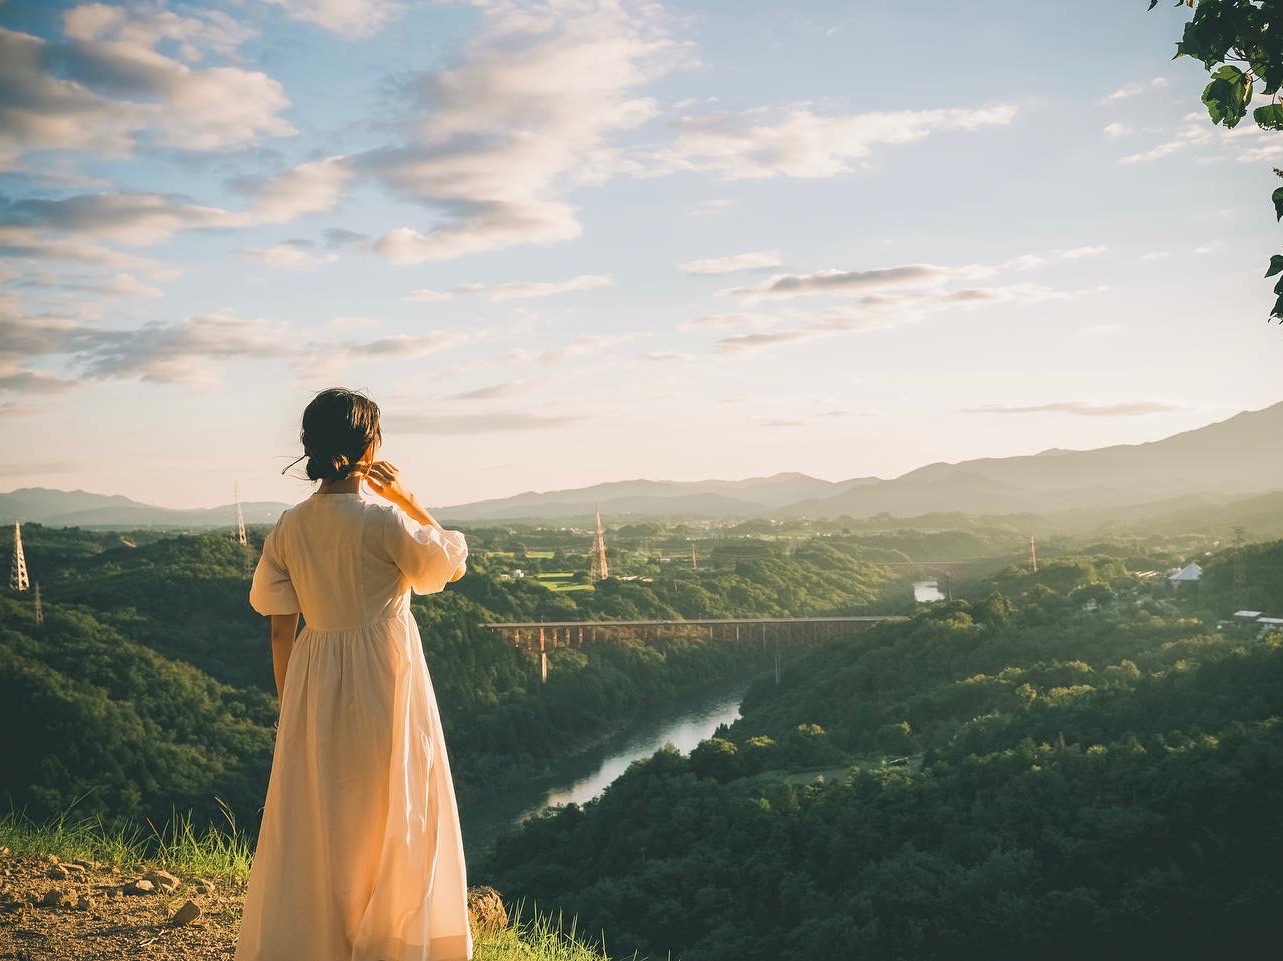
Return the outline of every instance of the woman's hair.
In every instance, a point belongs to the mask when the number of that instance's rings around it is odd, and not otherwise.
[[[307,459],[305,470],[309,480],[338,480],[350,475],[360,458],[372,443],[381,443],[380,412],[376,403],[363,394],[342,388],[330,388],[317,394],[303,411],[300,439]]]

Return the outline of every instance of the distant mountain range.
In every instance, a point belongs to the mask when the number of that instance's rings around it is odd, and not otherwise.
[[[895,478],[859,477],[833,483],[794,471],[740,480],[664,481],[634,479],[554,491],[527,491],[508,497],[429,509],[444,522],[584,522],[598,505],[611,524],[649,519],[865,518],[881,514],[908,516],[937,512],[1008,515],[1022,513],[1123,523],[1143,505],[1163,506],[1164,515],[1187,511],[1191,520],[1200,512],[1242,498],[1283,490],[1283,402],[1151,442],[1078,451],[1053,448],[1031,455],[930,464]],[[0,522],[33,521],[57,526],[201,528],[233,525],[235,506],[188,510],[161,509],[118,496],[28,488],[0,494]],[[247,524],[273,523],[286,503],[260,502],[243,504]]]

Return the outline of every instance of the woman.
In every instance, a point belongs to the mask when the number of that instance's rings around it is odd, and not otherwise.
[[[466,572],[467,545],[463,533],[441,527],[406,488],[395,466],[376,459],[381,443],[378,406],[362,394],[336,388],[320,392],[304,410],[301,435],[308,477],[321,485],[308,499],[283,512],[266,539],[249,594],[253,609],[271,617],[271,641],[280,708],[272,766],[235,955],[236,961],[466,961],[473,949],[467,914],[465,865],[455,795],[435,697],[409,595],[439,592]],[[295,638],[300,612],[306,626]]]

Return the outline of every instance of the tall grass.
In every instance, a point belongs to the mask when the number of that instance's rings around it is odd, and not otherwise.
[[[8,846],[15,854],[55,854],[62,860],[85,858],[124,868],[137,867],[145,863],[206,878],[245,881],[248,877],[253,851],[250,840],[237,828],[233,814],[221,799],[216,799],[230,825],[226,831],[210,826],[202,836],[194,828],[190,816],[174,812],[165,829],[160,830],[147,818],[150,833],[138,825],[119,820],[108,822],[98,815],[76,818],[71,814],[82,795],[58,815],[44,822],[34,821],[21,812],[12,810],[0,816],[0,845]]]

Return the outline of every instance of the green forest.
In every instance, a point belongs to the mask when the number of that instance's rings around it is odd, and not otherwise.
[[[77,813],[165,823],[177,812],[191,811],[196,822],[226,826],[225,802],[240,828],[255,834],[270,767],[277,708],[266,622],[248,606],[248,569],[266,531],[254,531],[248,551],[218,532],[189,535],[95,532],[30,525],[23,528],[27,560],[41,588],[44,624],[35,624],[32,592],[0,597],[0,724],[27,734],[8,752],[0,776],[4,802],[39,819],[75,805]],[[500,579],[527,547],[513,532],[473,531],[469,575],[437,594],[413,600],[440,705],[461,804],[542,774],[550,762],[617,731],[637,709],[691,687],[761,669],[750,646],[681,638],[646,644],[621,640],[553,653],[546,685],[539,682],[537,660],[480,626],[487,621],[642,618],[865,613],[876,609],[889,572],[861,558],[859,546],[801,545],[713,537],[701,546],[705,563],[644,581],[610,577],[587,591],[553,591],[532,578]],[[565,564],[552,535],[530,531],[550,562]],[[539,558],[522,561],[535,571]]]
[[[1283,541],[1232,547],[1208,534],[1042,541],[1033,571],[1026,532],[1005,525],[810,530],[641,524],[611,530],[612,577],[587,585],[584,539],[562,529],[494,527],[470,531],[469,576],[413,604],[441,709],[462,806],[545,776],[553,763],[604,739],[648,706],[716,679],[753,676],[738,719],[685,755],[668,748],[635,763],[595,801],[545,812],[470,861],[470,878],[578,919],[578,930],[606,932],[610,951],[695,960],[853,956],[924,959],[978,955],[1195,954],[1211,945],[1243,945],[1261,933],[1278,896],[1283,837],[1270,816],[1281,802],[1283,638],[1232,618],[1238,608],[1283,611]],[[0,724],[16,732],[0,772],[3,805],[38,821],[64,813],[160,828],[176,817],[255,835],[271,762],[277,709],[266,622],[247,606],[248,574],[265,530],[245,549],[221,533],[103,532],[24,525],[27,561],[41,588],[43,623],[36,623],[33,592],[0,596]],[[487,621],[893,614],[909,617],[790,653],[778,681],[756,644],[678,638],[648,643],[628,639],[552,651],[545,685],[535,658],[484,627]],[[949,600],[915,604],[913,581],[941,575]],[[1204,578],[1175,590],[1160,573],[1198,558]],[[585,589],[561,590],[549,578],[580,581]]]
[[[1204,581],[1162,597],[1131,588],[1122,565],[1104,556],[979,578],[954,600],[923,607],[914,617],[814,649],[792,663],[778,684],[762,677],[749,689],[739,720],[684,755],[668,748],[634,764],[596,800],[547,812],[502,839],[479,875],[512,896],[537,897],[544,907],[578,916],[581,930],[606,932],[612,951],[700,961],[850,957],[900,959],[1250,956],[1271,940],[1283,888],[1283,826],[1283,635],[1231,620],[1240,593],[1271,610],[1283,609],[1283,541],[1206,558]],[[1236,583],[1235,569],[1250,571],[1248,584]]]

